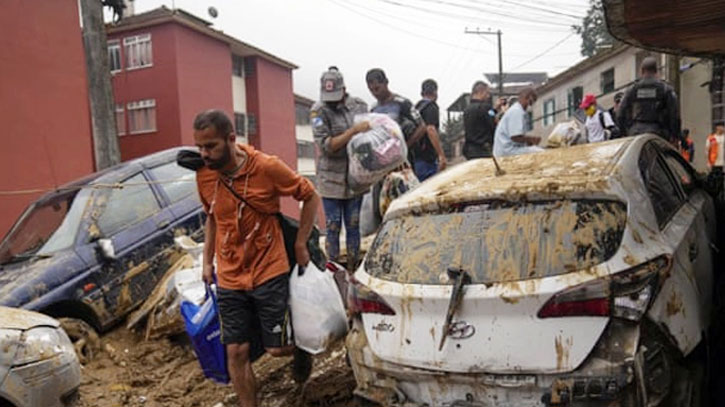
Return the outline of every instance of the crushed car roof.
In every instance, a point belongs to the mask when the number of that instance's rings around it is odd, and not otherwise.
[[[497,175],[493,159],[475,159],[460,164],[430,179],[411,192],[394,201],[385,215],[386,218],[396,217],[409,212],[431,212],[451,204],[492,199],[499,199],[513,201],[587,191],[607,191],[608,182],[619,159],[631,142],[631,137],[606,142],[581,145],[567,148],[550,149],[540,153],[497,158],[503,174]]]

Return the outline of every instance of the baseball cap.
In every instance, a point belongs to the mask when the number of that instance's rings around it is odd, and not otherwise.
[[[321,78],[321,100],[324,102],[336,102],[341,100],[344,95],[344,89],[345,87],[342,74],[339,71],[337,67],[331,66],[328,71],[324,72]]]
[[[596,104],[596,97],[592,94],[586,94],[583,99],[579,107],[583,109],[587,109],[590,105],[595,104]]]

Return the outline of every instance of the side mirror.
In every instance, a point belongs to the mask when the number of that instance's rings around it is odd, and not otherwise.
[[[116,258],[115,249],[112,240],[107,238],[102,238],[97,241],[99,251],[102,257],[106,260],[115,260]]]

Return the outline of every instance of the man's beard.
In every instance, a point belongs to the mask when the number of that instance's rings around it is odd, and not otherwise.
[[[213,170],[218,170],[224,167],[229,163],[232,158],[231,153],[231,148],[226,144],[223,155],[219,159],[215,160],[209,160],[211,159],[204,160],[207,167]]]

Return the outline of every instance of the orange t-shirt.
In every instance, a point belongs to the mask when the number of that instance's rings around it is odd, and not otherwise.
[[[280,211],[280,196],[291,196],[300,202],[308,199],[316,192],[311,182],[293,171],[277,157],[265,154],[248,145],[237,145],[247,153],[247,159],[232,181],[232,187],[236,193],[244,198],[250,205],[243,204],[221,183],[225,182],[218,172],[204,167],[197,172],[197,185],[201,201],[208,216],[213,216],[216,223],[215,253],[217,262],[216,272],[219,286],[226,289],[250,290],[273,278],[289,271],[290,267],[288,263],[281,227],[275,214]]]

